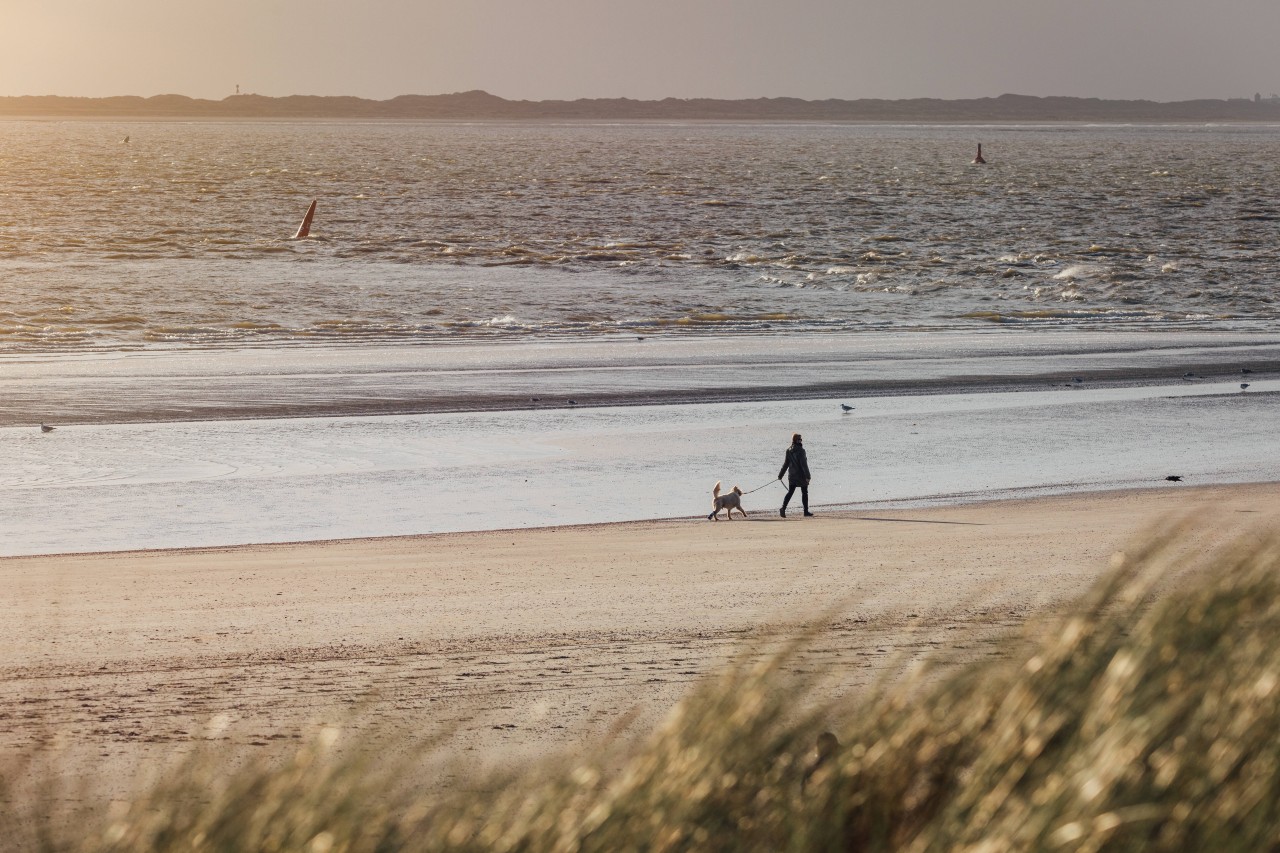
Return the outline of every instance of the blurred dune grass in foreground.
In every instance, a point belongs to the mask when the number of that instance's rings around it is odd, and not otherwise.
[[[1071,611],[1042,619],[1025,636],[1008,638],[1007,654],[933,679],[917,675],[855,700],[824,700],[817,682],[790,672],[799,640],[767,655],[753,654],[695,688],[660,729],[635,744],[584,748],[580,756],[524,768],[506,778],[479,780],[444,794],[413,789],[409,772],[427,748],[405,743],[403,750],[334,748],[345,733],[328,728],[286,759],[225,771],[211,754],[190,758],[134,802],[116,804],[101,823],[64,826],[23,820],[13,804],[0,834],[27,849],[82,851],[329,851],[932,850],[1262,850],[1280,843],[1280,538],[1245,534],[1229,550],[1188,556],[1188,531],[1169,526],[1115,562],[1114,571]],[[820,733],[830,729],[840,745],[822,762],[813,748]]]

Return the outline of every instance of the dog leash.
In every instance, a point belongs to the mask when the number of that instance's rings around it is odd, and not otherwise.
[[[781,479],[768,482],[761,486],[751,490],[743,493],[744,495],[748,495],[765,488],[770,485],[774,482],[781,482]]]

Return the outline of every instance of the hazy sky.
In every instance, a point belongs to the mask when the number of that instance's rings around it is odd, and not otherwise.
[[[381,99],[400,94],[432,94],[481,89],[512,99],[798,96],[804,98],[984,97],[1007,93],[1171,100],[1236,97],[1280,92],[1280,0],[617,0],[0,0],[0,95],[49,94],[84,96],[175,93],[216,99],[241,90],[276,96],[292,94],[349,95]]]

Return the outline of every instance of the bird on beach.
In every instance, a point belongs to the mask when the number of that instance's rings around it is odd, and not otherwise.
[[[42,433],[48,433],[53,431],[57,428],[41,423],[40,428]]]
[[[1246,390],[1249,386],[1250,388],[1250,383],[1240,383],[1240,387],[1242,392]]]
[[[855,408],[846,404],[842,403],[840,408],[846,413],[853,411]]]
[[[1170,475],[1165,477],[1165,481],[1177,482],[1181,482],[1183,478],[1181,475]]]

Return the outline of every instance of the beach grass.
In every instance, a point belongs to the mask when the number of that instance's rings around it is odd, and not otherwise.
[[[1115,560],[1114,569],[1084,600],[1008,639],[1002,655],[940,674],[916,673],[853,699],[825,700],[811,675],[797,676],[791,664],[805,637],[762,653],[759,648],[697,686],[659,729],[629,745],[606,745],[509,773],[426,793],[409,782],[423,747],[360,749],[339,729],[325,728],[282,761],[264,761],[228,771],[210,755],[191,756],[136,800],[119,804],[99,823],[50,827],[33,840],[43,849],[77,851],[442,851],[1177,850],[1252,851],[1280,846],[1280,539],[1257,534],[1211,554],[1197,553],[1187,530],[1170,526]]]

